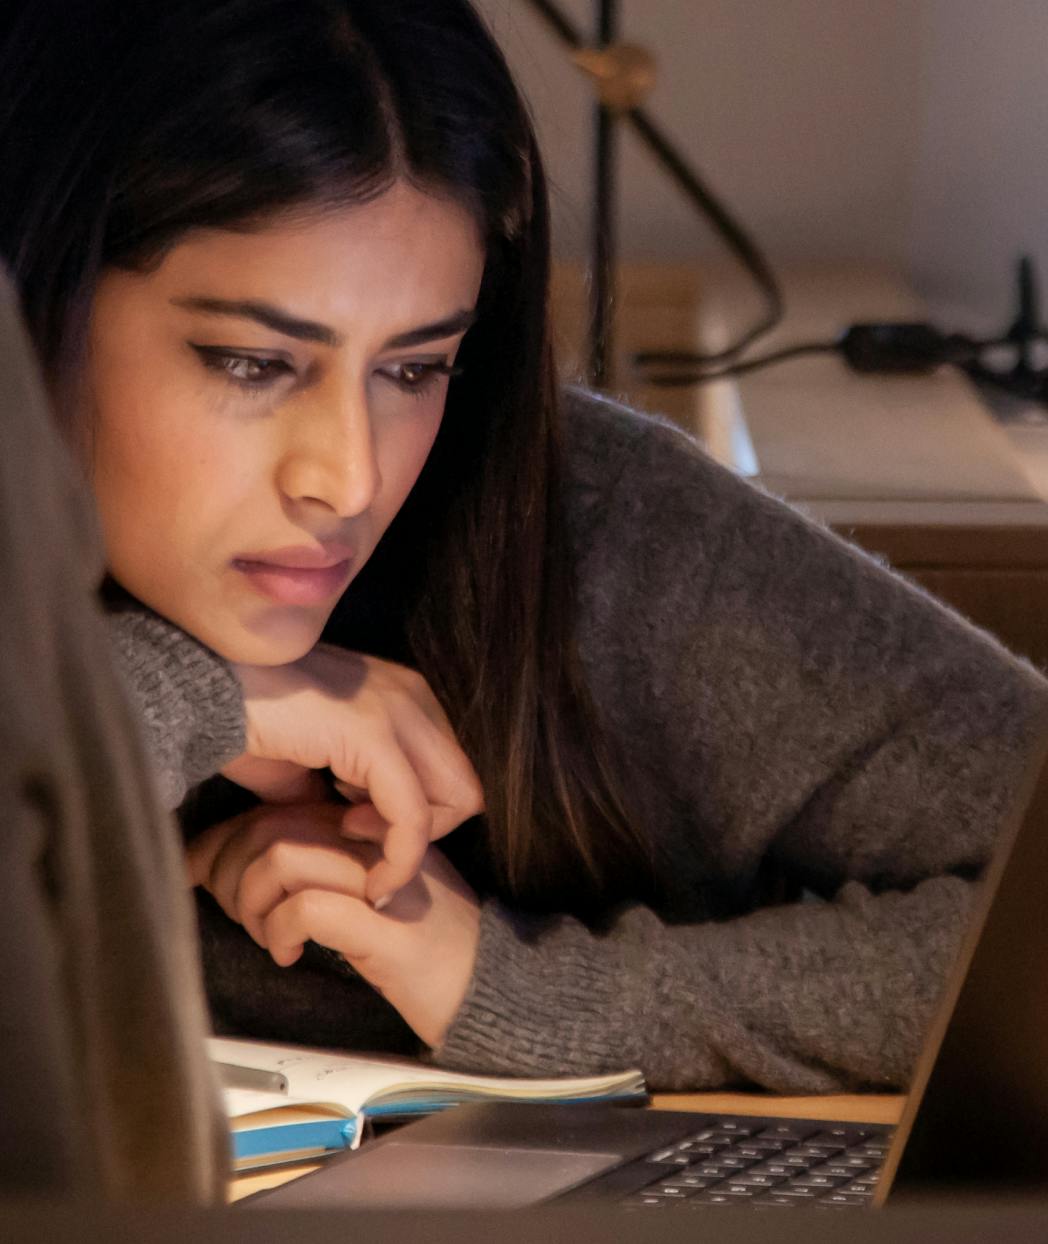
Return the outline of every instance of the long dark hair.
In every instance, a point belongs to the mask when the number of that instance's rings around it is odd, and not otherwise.
[[[442,701],[485,786],[491,859],[499,882],[520,898],[615,893],[645,853],[624,807],[579,668],[572,626],[571,568],[562,508],[558,399],[547,322],[549,235],[546,187],[531,124],[499,50],[468,0],[25,0],[11,5],[0,49],[0,252],[14,271],[31,333],[61,407],[80,367],[94,285],[106,267],[141,268],[158,261],[189,229],[250,227],[291,208],[337,206],[373,198],[399,177],[457,198],[473,211],[483,230],[487,256],[478,317],[459,354],[464,374],[452,382],[439,438],[413,494],[327,629],[328,637],[353,646],[381,647],[416,663]],[[387,618],[368,633],[376,609]]]

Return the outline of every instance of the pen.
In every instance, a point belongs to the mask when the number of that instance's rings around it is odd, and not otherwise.
[[[223,1086],[232,1088],[286,1093],[288,1088],[287,1078],[278,1072],[241,1066],[240,1065],[216,1061],[214,1064],[218,1070]]]

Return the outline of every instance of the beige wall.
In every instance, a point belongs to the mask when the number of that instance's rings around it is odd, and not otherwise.
[[[937,305],[976,326],[997,326],[1012,306],[1008,270],[1017,252],[1030,249],[1038,258],[1043,296],[1048,303],[1048,0],[924,0],[921,123],[908,241],[912,272],[922,291]]]
[[[649,46],[659,59],[660,78],[649,109],[692,162],[776,253],[799,256],[877,254],[896,246],[906,214],[912,163],[918,51],[913,18],[921,0],[622,0],[624,36]],[[588,88],[525,0],[478,0],[499,36],[533,105],[552,176],[560,252],[577,254],[585,244],[590,125]],[[708,244],[708,235],[631,140],[623,151],[623,243],[631,257],[675,259]],[[590,0],[561,0],[562,9],[588,28],[594,7]]]
[[[626,37],[648,44],[660,60],[660,83],[649,107],[675,141],[776,258],[873,257],[909,265],[923,291],[961,313],[1000,317],[1008,297],[1001,266],[1021,245],[1039,247],[1048,287],[1048,0],[646,0],[622,0]],[[558,251],[569,256],[584,253],[589,180],[589,92],[525,0],[476,0],[498,34],[533,105],[552,177]],[[621,237],[626,257],[680,260],[709,248],[709,237],[630,140],[624,144]],[[584,27],[592,20],[592,0],[561,0],[562,8]]]

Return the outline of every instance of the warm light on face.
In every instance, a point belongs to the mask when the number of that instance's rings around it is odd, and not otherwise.
[[[477,227],[466,210],[401,183],[373,202],[309,220],[286,220],[250,233],[208,231],[190,235],[148,273],[111,271],[102,278],[93,306],[85,390],[92,426],[91,476],[100,514],[110,572],[130,593],[232,661],[276,665],[296,659],[313,647],[341,592],[366,561],[416,481],[438,431],[456,353],[473,314],[484,264]]]

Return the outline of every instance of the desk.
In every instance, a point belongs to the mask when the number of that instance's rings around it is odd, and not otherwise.
[[[902,1095],[842,1095],[785,1097],[767,1094],[714,1092],[716,1093],[655,1094],[652,1100],[652,1108],[726,1114],[770,1114],[787,1118],[826,1118],[848,1122],[870,1122],[894,1124],[899,1120],[905,1099]],[[238,1176],[231,1182],[229,1200],[233,1202],[253,1193],[278,1186],[318,1168],[317,1163],[304,1163]]]
[[[878,555],[1037,664],[1048,665],[1048,429],[1009,428],[995,422],[966,377],[946,369],[929,376],[870,377],[851,373],[837,357],[815,355],[696,390],[692,427],[719,461],[756,476],[768,490],[790,501],[849,540]],[[754,353],[758,355],[792,342],[832,340],[849,322],[924,319],[926,310],[900,279],[880,269],[839,265],[782,270],[787,319]],[[738,277],[714,274],[700,307],[700,336],[707,349],[732,338],[750,301]]]

